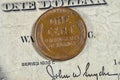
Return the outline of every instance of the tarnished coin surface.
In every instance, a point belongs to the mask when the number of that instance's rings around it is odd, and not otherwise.
[[[78,13],[73,10],[69,8],[65,8],[61,7],[62,8],[56,8],[49,10],[42,15],[40,17],[37,21],[34,28],[34,32],[35,44],[36,47],[41,53],[50,58],[53,60],[67,60],[72,58],[79,54],[83,49],[85,45],[87,37],[87,29],[85,24],[82,18]]]

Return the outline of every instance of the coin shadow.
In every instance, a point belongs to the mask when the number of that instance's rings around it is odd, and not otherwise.
[[[87,33],[91,31],[95,32],[94,31],[94,24],[93,26],[91,19],[87,16],[89,15],[84,12],[79,12],[78,10],[78,12],[83,19],[84,17],[84,21],[87,27]],[[90,41],[91,41],[91,38],[88,37],[88,33],[87,35],[87,39],[83,50],[82,49],[82,53],[79,55],[88,54],[89,49],[91,48],[92,44]]]

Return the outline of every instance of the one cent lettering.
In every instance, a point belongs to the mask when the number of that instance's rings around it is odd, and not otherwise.
[[[40,17],[37,21],[34,28],[34,33],[35,43],[37,50],[38,50],[43,54],[48,57],[54,60],[67,60],[72,58],[78,55],[83,49],[86,43],[87,35],[87,29],[85,24],[82,18],[78,13],[73,10],[69,8],[61,7],[57,8],[54,8],[50,10],[49,10],[42,15]]]

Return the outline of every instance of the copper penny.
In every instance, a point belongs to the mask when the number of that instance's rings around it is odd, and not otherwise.
[[[34,32],[35,44],[37,48],[41,53],[50,58],[53,60],[67,60],[72,58],[79,54],[83,49],[85,45],[87,37],[87,31],[86,26],[82,18],[78,13],[73,10],[69,8],[61,7],[57,8],[56,8],[49,10],[42,15],[40,17],[37,21],[34,28]]]

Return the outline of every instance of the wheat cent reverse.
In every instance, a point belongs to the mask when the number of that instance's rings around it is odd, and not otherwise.
[[[40,52],[46,56],[52,59],[53,60],[67,60],[72,58],[79,54],[83,49],[85,45],[87,37],[87,31],[86,26],[82,18],[78,13],[73,10],[69,8],[65,8],[61,7],[62,8],[56,8],[49,10],[42,15],[40,17],[37,21],[34,28],[34,32],[35,44],[36,47],[39,51]]]

